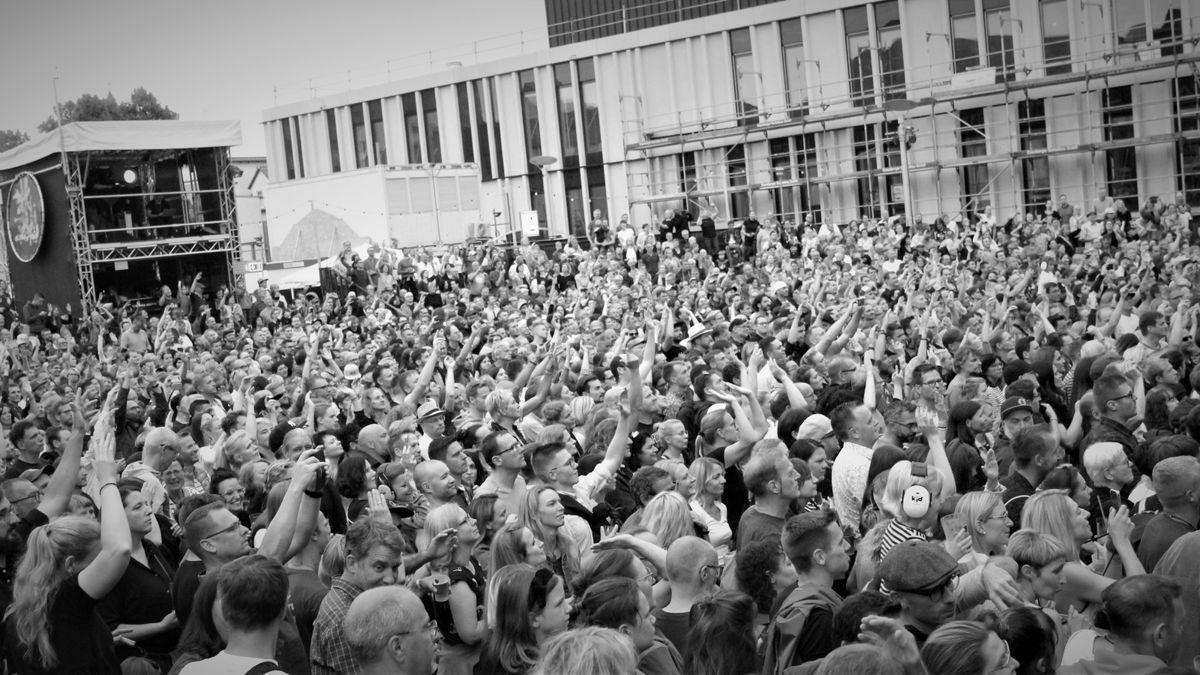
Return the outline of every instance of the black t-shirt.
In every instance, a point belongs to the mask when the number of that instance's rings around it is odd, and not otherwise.
[[[666,612],[661,609],[654,610],[655,626],[676,648],[681,653],[685,653],[687,648],[687,636],[691,627],[690,612]]]
[[[49,612],[50,640],[59,662],[52,668],[46,669],[19,643],[13,618],[9,617],[5,622],[5,632],[10,668],[19,675],[40,675],[53,673],[57,675],[120,675],[121,669],[114,650],[111,632],[97,612],[97,601],[89,596],[79,585],[78,574],[62,581]]]
[[[204,562],[193,560],[185,560],[178,567],[171,584],[171,590],[173,606],[181,626],[185,625],[189,618],[194,597],[204,575],[205,567]]]
[[[314,623],[325,595],[329,592],[328,588],[322,584],[317,576],[311,569],[289,568],[287,571],[289,579],[289,607],[295,618],[300,637],[306,649],[310,649]]]
[[[176,565],[161,549],[148,542],[142,542],[149,566],[144,565],[135,559],[131,559],[122,578],[97,605],[97,611],[111,631],[121,624],[144,624],[159,622],[174,609],[171,594],[171,587]],[[176,647],[181,631],[177,628],[140,640],[135,647],[123,647],[117,651],[121,661],[131,656],[139,656],[141,651],[160,656],[167,656]]]
[[[9,465],[3,477],[7,480],[20,477],[23,472],[30,469],[40,469],[43,465],[40,463],[30,463],[26,462],[17,456]]]

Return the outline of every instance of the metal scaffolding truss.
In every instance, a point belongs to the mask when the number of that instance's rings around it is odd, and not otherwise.
[[[228,148],[222,148],[216,154],[222,233],[148,240],[138,240],[115,243],[91,242],[85,207],[83,171],[80,164],[89,162],[91,153],[69,153],[65,155],[64,168],[71,220],[71,241],[82,303],[87,313],[94,309],[97,299],[94,274],[96,264],[165,258],[177,256],[210,253],[225,253],[233,261],[241,260],[234,191],[234,182],[230,173],[232,165]],[[233,265],[228,265],[227,285],[233,286]]]
[[[94,308],[97,300],[94,279],[94,274],[89,247],[89,239],[83,193],[84,184],[80,167],[80,154],[64,153],[63,167],[70,211],[72,250],[75,260],[82,304],[85,312],[89,314]]]
[[[238,242],[226,235],[208,235],[199,237],[191,237],[128,243],[118,245],[106,244],[94,244],[89,248],[90,263],[127,261],[223,251],[236,252],[238,248]]]

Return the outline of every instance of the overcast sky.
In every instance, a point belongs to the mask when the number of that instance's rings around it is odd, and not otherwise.
[[[244,145],[233,150],[238,156],[263,155],[262,110],[273,105],[309,97],[309,79],[318,91],[345,90],[348,70],[357,84],[376,84],[403,72],[429,72],[429,57],[417,55],[434,49],[433,65],[440,70],[449,62],[473,63],[473,41],[480,41],[481,61],[519,53],[522,30],[527,52],[546,48],[543,0],[203,0],[187,3],[158,0],[0,0],[0,129],[20,129],[34,136],[38,124],[53,112],[53,80],[57,71],[59,99],[66,101],[87,92],[104,95],[111,91],[118,100],[126,100],[133,89],[142,85],[187,120],[240,119]]]

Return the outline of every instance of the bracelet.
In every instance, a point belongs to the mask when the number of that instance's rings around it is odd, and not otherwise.
[[[117,483],[113,482],[106,482],[101,485],[98,490],[98,494],[106,487],[110,486],[117,487]]]
[[[311,498],[318,499],[322,499],[324,495],[323,491],[309,489],[305,489],[304,492],[305,495]]]

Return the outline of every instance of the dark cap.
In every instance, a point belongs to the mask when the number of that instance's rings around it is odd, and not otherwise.
[[[1023,410],[1033,413],[1033,408],[1031,403],[1027,398],[1013,396],[1006,399],[1001,406],[1001,419],[1005,419],[1011,414]]]
[[[881,581],[886,588],[892,591],[921,593],[934,591],[943,586],[958,573],[958,564],[940,544],[922,541],[911,540],[895,545],[880,564],[878,570]]]

